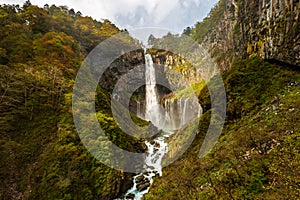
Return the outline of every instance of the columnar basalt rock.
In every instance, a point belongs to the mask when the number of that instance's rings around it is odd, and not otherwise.
[[[262,0],[258,1],[242,1],[239,6],[239,21],[241,33],[239,40],[236,40],[235,46],[244,47],[239,43],[242,41],[247,43],[247,48],[239,49],[243,56],[255,54],[265,59],[277,60],[283,62],[294,65],[300,65],[300,24],[299,20],[300,8],[300,2],[293,0]]]
[[[300,8],[300,2],[293,0],[260,0],[256,1],[236,0],[221,0],[219,4],[219,13],[216,25],[209,30],[201,42],[207,49],[218,64],[220,69],[223,71],[230,68],[232,61],[242,58],[255,55],[267,60],[273,60],[299,66],[300,64],[300,24],[299,20]]]

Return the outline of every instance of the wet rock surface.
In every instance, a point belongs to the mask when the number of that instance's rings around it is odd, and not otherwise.
[[[146,190],[150,185],[150,180],[143,175],[141,175],[136,178],[137,189],[140,191]]]
[[[135,196],[135,195],[130,193],[130,195],[129,193],[126,197],[127,200],[134,200]]]
[[[138,185],[137,188],[140,192],[141,191],[145,190],[150,186],[150,182],[146,182],[146,183]]]

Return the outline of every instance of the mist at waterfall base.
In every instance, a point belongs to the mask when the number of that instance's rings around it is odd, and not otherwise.
[[[136,115],[139,117],[149,121],[159,129],[162,130],[160,134],[153,139],[145,142],[148,149],[144,164],[145,172],[137,175],[133,177],[133,187],[127,191],[124,197],[126,199],[131,199],[140,200],[144,194],[148,193],[151,185],[155,176],[162,176],[162,161],[164,156],[168,150],[168,143],[164,140],[193,119],[200,116],[202,110],[201,107],[196,100],[191,97],[187,98],[180,98],[178,99],[168,98],[161,102],[160,101],[161,97],[157,90],[156,72],[151,55],[147,54],[145,56],[145,93],[146,91],[145,100],[146,108],[142,111],[140,102],[136,101]]]

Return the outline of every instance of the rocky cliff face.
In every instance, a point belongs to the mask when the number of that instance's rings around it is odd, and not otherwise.
[[[172,89],[179,89],[182,87],[184,87],[185,83],[192,84],[199,82],[203,79],[202,78],[195,67],[194,67],[186,60],[179,55],[166,51],[160,50],[156,50],[152,49],[151,51],[152,57],[154,61],[161,69],[160,73],[167,77],[168,81],[173,87]]]
[[[296,0],[221,0],[214,11],[210,13],[212,17],[209,20],[213,19],[215,26],[211,26],[202,39],[198,40],[197,35],[203,28],[203,23],[198,24],[193,31],[193,36],[206,47],[219,65],[221,70],[226,70],[230,68],[232,61],[241,58],[245,58],[252,55],[256,55],[268,60],[273,60],[287,63],[293,65],[300,66],[300,43],[299,38],[300,29],[299,24],[300,2]]]
[[[121,56],[112,63],[104,73],[100,80],[100,83],[102,87],[108,91],[112,92],[115,86],[115,85],[122,75],[126,74],[129,71],[138,66],[142,65],[145,61],[144,56],[143,49],[140,49],[135,51],[127,53]],[[144,72],[140,71],[135,78],[137,79],[133,80],[129,80],[133,82],[132,84],[137,84],[137,82],[140,82],[143,78],[143,73]]]
[[[236,26],[236,30],[240,33],[238,38],[235,42],[235,47],[243,47],[238,51],[241,52],[241,56],[255,54],[265,59],[277,60],[288,63],[292,65],[300,65],[300,25],[299,21],[300,7],[300,2],[297,0],[260,0],[258,1],[241,1],[238,6],[239,8],[238,13],[239,19]],[[245,42],[247,47],[245,49]]]

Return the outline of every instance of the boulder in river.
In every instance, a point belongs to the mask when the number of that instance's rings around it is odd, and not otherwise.
[[[149,172],[144,172],[143,175],[145,176],[149,176]],[[151,166],[150,168],[149,166],[149,169],[154,170],[155,168]]]
[[[137,185],[138,186],[136,186],[139,191],[142,191],[146,189],[150,186],[150,180],[143,175],[138,176],[135,180],[135,181]]]
[[[135,194],[129,193],[130,194],[126,195],[126,199],[130,200],[134,200],[135,196]]]
[[[160,148],[160,144],[156,141],[152,140],[151,139],[150,144],[157,148]]]
[[[150,188],[150,182],[146,182],[146,183],[138,185],[137,184],[137,189],[140,191],[146,190],[149,186]]]
[[[155,177],[158,176],[159,176],[159,172],[155,170],[155,171],[152,172],[155,174]]]
[[[145,179],[144,175],[139,175],[141,176],[136,177],[135,181],[137,184],[145,181],[142,181]]]

